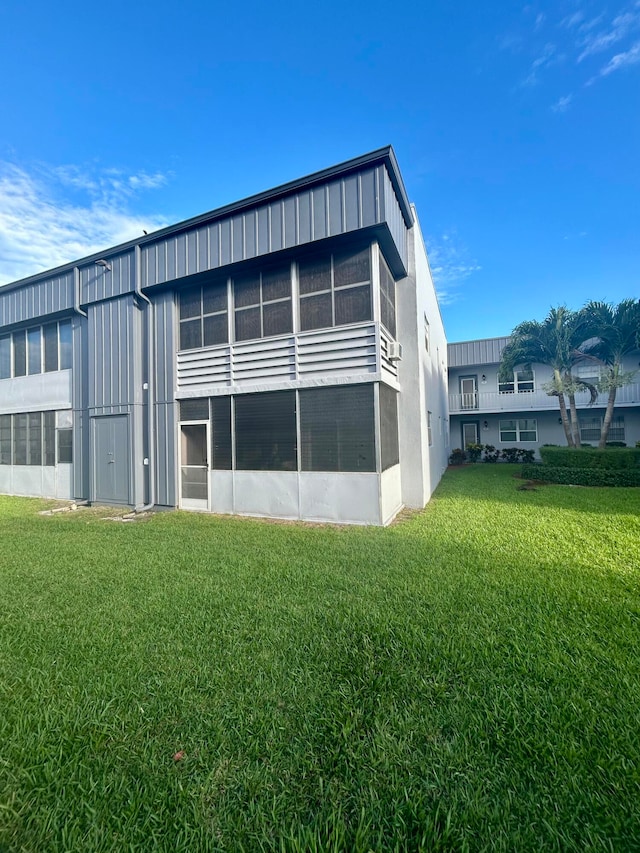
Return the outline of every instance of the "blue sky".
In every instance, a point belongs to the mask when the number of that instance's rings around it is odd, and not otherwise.
[[[438,288],[449,341],[507,334],[522,319],[542,319],[553,304],[578,307],[590,298],[617,301],[640,293],[640,0],[606,4],[574,0],[533,3],[359,2],[222,4],[214,2],[79,4],[4,1],[0,16],[0,283],[13,280],[245,197],[390,143],[394,145],[410,199],[416,204]]]

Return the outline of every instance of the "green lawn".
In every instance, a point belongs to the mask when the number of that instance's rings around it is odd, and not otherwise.
[[[588,489],[556,485],[520,492],[512,466],[476,465],[448,473],[427,510],[385,530],[326,527],[169,513],[128,524],[103,520],[92,510],[46,517],[36,515],[43,502],[0,497],[0,851],[10,851],[325,851],[640,850],[640,489]]]

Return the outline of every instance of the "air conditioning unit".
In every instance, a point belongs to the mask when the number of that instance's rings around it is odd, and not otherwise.
[[[390,361],[398,361],[402,359],[402,345],[398,342],[394,341],[389,343],[388,348],[388,357]]]

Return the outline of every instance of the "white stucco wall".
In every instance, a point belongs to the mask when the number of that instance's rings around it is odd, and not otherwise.
[[[403,347],[403,357],[398,366],[398,376],[402,390],[399,401],[401,474],[403,503],[408,507],[421,508],[428,502],[447,466],[449,451],[448,430],[447,351],[446,338],[418,219],[414,208],[415,223],[409,234],[409,275],[397,285],[398,337]],[[430,410],[432,417],[432,445],[428,443],[427,417]],[[425,315],[429,325],[429,352],[425,345]]]

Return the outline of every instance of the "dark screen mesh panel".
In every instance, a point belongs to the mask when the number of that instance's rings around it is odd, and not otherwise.
[[[203,313],[208,314],[227,310],[227,286],[226,281],[213,285],[208,285],[203,288]]]
[[[13,337],[14,359],[14,376],[22,376],[26,375],[26,335],[24,331],[14,333]]]
[[[291,297],[291,277],[290,264],[284,267],[267,271],[262,274],[262,297],[264,303],[273,300]]]
[[[27,465],[27,414],[15,414],[13,417],[13,465]]]
[[[302,471],[347,471],[372,472],[376,470],[375,449],[374,384],[300,390],[300,406]]]
[[[335,287],[340,287],[352,284],[370,281],[371,276],[370,269],[370,254],[369,247],[359,252],[352,251],[339,253],[334,254],[334,281]]]
[[[192,399],[180,401],[180,421],[200,421],[209,419],[209,401],[207,397],[200,399]]]
[[[56,417],[55,412],[49,411],[43,413],[43,464],[46,466],[54,466],[56,462],[56,451],[55,447],[56,427]]]
[[[270,336],[292,332],[292,309],[291,300],[283,300],[285,301],[274,302],[263,306],[263,336]]]
[[[11,465],[12,461],[12,415],[0,415],[0,465]]]
[[[258,272],[250,275],[239,277],[234,280],[234,303],[236,307],[245,307],[260,304],[260,276]]]
[[[328,293],[305,297],[300,299],[300,325],[301,331],[330,327],[333,325],[332,310],[332,296],[330,292]]]
[[[226,396],[211,398],[211,410],[212,450],[211,455],[213,470],[231,470],[232,466],[231,416],[231,397]]]
[[[198,348],[202,346],[202,336],[201,318],[180,322],[180,343],[179,345],[181,350]]]
[[[279,391],[255,394],[239,395],[235,399],[236,470],[276,470],[297,471],[296,412],[295,391]]]
[[[180,293],[180,319],[186,319],[200,316],[201,312],[201,286],[183,289]]]
[[[203,317],[203,342],[204,346],[211,346],[228,342],[228,325],[227,312]]]
[[[371,289],[370,285],[365,285],[360,287],[354,287],[342,290],[336,290],[334,294],[335,304],[335,326],[371,320],[372,318],[371,295]]]
[[[381,321],[383,325],[391,335],[395,338],[396,334],[396,307],[395,282],[381,256],[380,258],[380,297]]]
[[[301,295],[331,289],[331,261],[330,256],[323,258],[316,258],[300,261],[299,266],[299,287]]]
[[[379,387],[380,422],[381,438],[381,462],[383,471],[399,463],[398,417],[397,402],[397,392],[386,385],[381,383]]]
[[[251,308],[235,310],[235,337],[236,341],[241,341],[253,339],[261,337],[261,308],[259,306]]]
[[[28,447],[28,459],[27,464],[40,466],[42,463],[42,413],[41,412],[28,414],[28,430],[29,434]]]
[[[57,323],[53,323],[43,326],[44,354],[44,372],[58,371],[58,328]]]
[[[60,369],[68,369],[72,367],[72,355],[73,351],[72,342],[72,325],[70,320],[59,322],[59,337]]]

